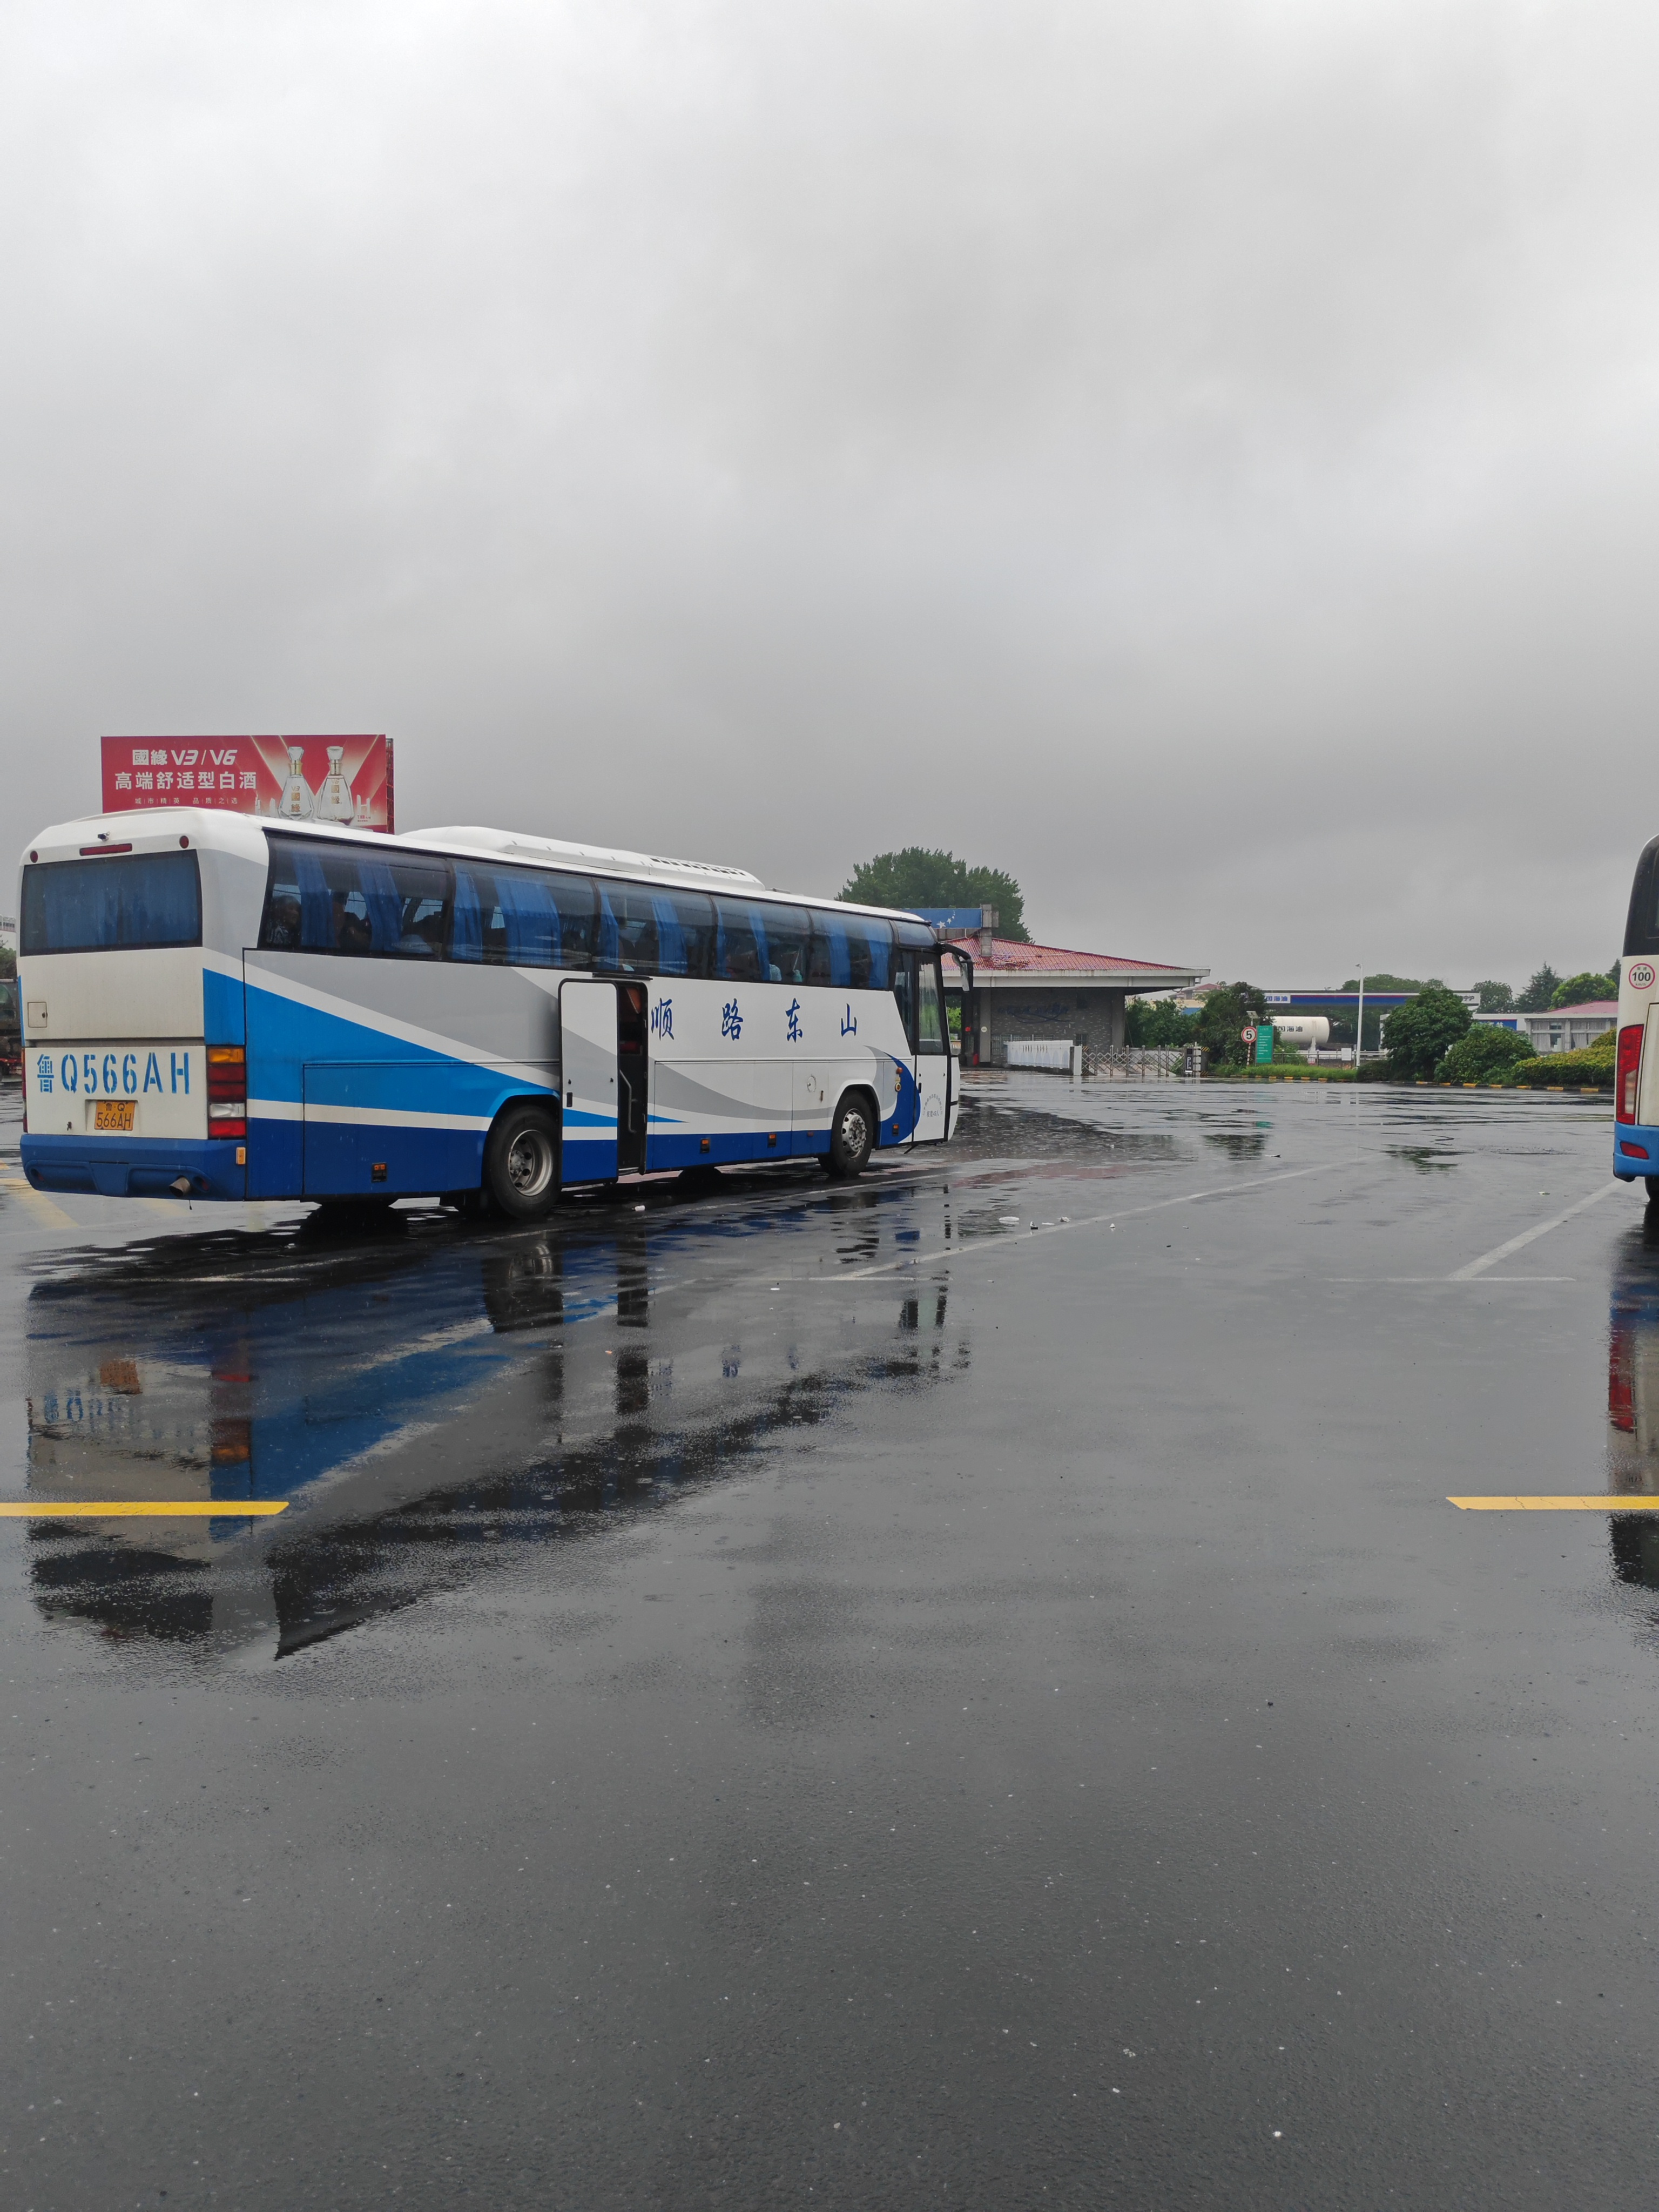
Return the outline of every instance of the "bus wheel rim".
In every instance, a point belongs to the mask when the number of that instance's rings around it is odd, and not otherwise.
[[[509,1178],[520,1194],[526,1197],[538,1195],[548,1179],[547,1149],[534,1132],[525,1132],[517,1138],[509,1151],[507,1166]]]

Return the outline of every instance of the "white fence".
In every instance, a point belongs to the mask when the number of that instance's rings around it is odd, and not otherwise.
[[[1177,1080],[1201,1073],[1201,1054],[1194,1048],[1096,1049],[1060,1039],[1014,1038],[998,1047],[999,1060],[1011,1069],[1035,1069],[1121,1081]]]
[[[1010,1067],[1044,1069],[1068,1073],[1072,1070],[1073,1046],[1070,1039],[1009,1039],[1006,1047],[1007,1064]]]

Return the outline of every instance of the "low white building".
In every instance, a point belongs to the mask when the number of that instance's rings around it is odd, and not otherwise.
[[[1540,1055],[1582,1049],[1614,1027],[1618,1013],[1618,1000],[1608,1000],[1535,1012],[1523,1012],[1515,1018],[1517,1029],[1529,1038],[1534,1053]]]

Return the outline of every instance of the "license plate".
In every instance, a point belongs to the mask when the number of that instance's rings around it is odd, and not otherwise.
[[[135,1103],[131,1101],[102,1099],[95,1102],[94,1118],[94,1130],[100,1132],[131,1132],[135,1125]]]

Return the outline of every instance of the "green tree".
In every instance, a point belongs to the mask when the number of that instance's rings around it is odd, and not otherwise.
[[[1367,974],[1364,979],[1364,988],[1368,995],[1372,992],[1417,992],[1427,987],[1422,980],[1397,975],[1384,972]],[[1358,992],[1361,980],[1356,976],[1349,979],[1340,987],[1345,992]],[[1441,979],[1429,978],[1428,985],[1438,984]]]
[[[1182,1012],[1170,999],[1131,998],[1126,1005],[1125,1042],[1132,1047],[1152,1048],[1180,1048],[1198,1038],[1199,1015]]]
[[[841,899],[857,903],[901,908],[991,906],[999,910],[998,936],[1022,942],[1030,941],[1023,915],[1023,894],[1016,879],[1006,872],[987,866],[973,866],[946,851],[915,847],[882,854],[857,866],[838,895]]]
[[[1474,1024],[1443,1057],[1435,1072],[1437,1080],[1456,1083],[1487,1083],[1501,1079],[1517,1062],[1534,1056],[1529,1040],[1517,1032],[1491,1024]]]
[[[1254,1056],[1254,1048],[1243,1044],[1242,1028],[1266,1018],[1267,1010],[1264,994],[1259,988],[1240,981],[1217,988],[1208,994],[1198,1019],[1197,1040],[1206,1047],[1207,1063],[1213,1067],[1240,1065]]]
[[[1600,1000],[1616,999],[1619,994],[1617,977],[1585,970],[1559,984],[1549,1002],[1550,1006],[1558,1007],[1582,1005]]]
[[[1508,983],[1492,979],[1475,983],[1472,988],[1479,995],[1479,1011],[1484,1012],[1511,1011],[1515,1005],[1513,989]]]
[[[1391,1073],[1399,1078],[1428,1077],[1449,1048],[1472,1028],[1472,1016],[1460,998],[1444,986],[1431,984],[1389,1015],[1383,1036]]]
[[[1533,976],[1516,1000],[1517,1010],[1524,1012],[1540,1012],[1547,1010],[1553,1001],[1553,996],[1562,980],[1547,962]]]

